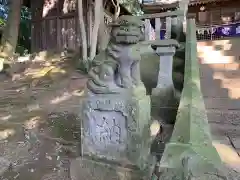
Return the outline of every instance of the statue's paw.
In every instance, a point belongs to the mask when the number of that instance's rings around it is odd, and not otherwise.
[[[133,83],[129,82],[125,83],[122,84],[123,88],[131,88],[135,85]]]
[[[120,77],[117,77],[116,79],[116,83],[118,86],[122,86],[122,81]]]
[[[134,81],[133,83],[136,87],[143,86],[144,86],[143,82],[139,81]]]

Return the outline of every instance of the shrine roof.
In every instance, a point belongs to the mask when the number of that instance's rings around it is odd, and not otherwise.
[[[194,5],[198,5],[210,3],[217,2],[223,1],[221,2],[226,1],[230,1],[228,0],[190,0],[189,6],[190,4],[191,6]]]
[[[145,13],[155,13],[160,11],[173,10],[179,6],[179,2],[185,0],[163,0],[145,0],[141,5],[142,8]],[[202,5],[210,3],[220,2],[231,1],[229,0],[190,0],[189,5],[190,6],[195,6]]]
[[[23,0],[23,5],[30,8],[30,1],[32,0]]]

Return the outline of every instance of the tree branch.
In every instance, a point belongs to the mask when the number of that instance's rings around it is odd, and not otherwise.
[[[116,0],[116,3],[115,0],[111,0],[112,3],[114,7],[115,11],[113,19],[113,21],[116,21],[120,14],[120,5],[119,0]]]

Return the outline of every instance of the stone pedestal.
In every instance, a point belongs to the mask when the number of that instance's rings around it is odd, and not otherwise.
[[[157,86],[152,91],[152,107],[153,115],[156,116],[160,116],[162,120],[167,122],[168,123],[173,123],[176,117],[176,113],[177,103],[175,96],[174,86],[172,77],[173,61],[173,57],[176,51],[176,47],[180,46],[176,43],[178,42],[174,40],[169,39],[171,40],[164,40],[158,41],[154,44],[152,45],[155,50],[156,48],[156,53],[160,56],[159,70]]]
[[[99,178],[100,179],[122,179],[126,180],[141,179],[149,179],[148,175],[152,172],[151,168],[154,163],[150,155],[150,147],[152,140],[149,127],[151,122],[150,109],[150,97],[146,95],[145,88],[144,87],[134,90],[126,90],[126,92],[122,94],[99,94],[99,95],[88,93],[86,99],[83,103],[81,116],[82,120],[82,140],[81,144],[82,156],[73,162],[71,169],[75,169],[75,172],[71,171],[73,176],[81,175],[82,176],[77,178],[83,180],[84,178],[88,180]]]

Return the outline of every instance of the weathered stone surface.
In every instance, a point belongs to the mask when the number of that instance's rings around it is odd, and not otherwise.
[[[152,111],[154,115],[156,114],[160,115],[160,118],[164,120],[168,123],[174,123],[176,114],[176,110],[178,105],[177,103],[177,99],[175,97],[175,90],[173,82],[172,74],[173,68],[173,57],[176,51],[176,47],[180,46],[179,45],[177,41],[172,39],[168,40],[163,40],[157,41],[152,44],[153,49],[156,49],[156,52],[160,57],[158,80],[157,87],[152,90]],[[171,114],[174,116],[169,116]]]
[[[108,46],[105,50],[95,57],[91,70],[89,72],[90,79],[87,84],[89,90],[96,94],[116,94],[124,92],[126,88],[127,89],[133,88],[142,85],[140,74],[140,62],[141,58],[140,53],[140,48],[137,43],[142,40],[143,34],[142,30],[143,24],[139,18],[131,16],[121,16],[112,26],[111,39]]]
[[[88,91],[86,99],[83,101],[81,118],[82,116],[82,136],[81,157],[71,163],[71,178],[74,180],[75,177],[79,179],[94,179],[98,176],[98,179],[107,179],[107,177],[113,179],[147,179],[152,172],[155,165],[154,157],[150,153],[150,147],[153,139],[150,134],[151,117],[150,116],[150,97],[146,96],[146,92],[144,87],[137,89],[131,93],[127,91],[126,94],[111,95],[107,94],[95,95]]]
[[[158,79],[159,70],[159,66],[161,59],[159,61],[159,57],[156,53],[150,46],[151,45],[142,45],[140,46],[141,58],[140,66],[141,70],[141,78],[147,90],[147,93],[150,94],[153,88],[156,88]],[[182,54],[181,50],[182,51],[183,50],[177,49],[176,53],[173,59],[173,75],[172,73],[175,91],[181,92],[182,91],[183,83],[184,63],[184,49]]]
[[[152,115],[155,117],[159,117],[166,123],[172,124],[174,123],[176,119],[177,109],[179,104],[178,100],[175,96],[175,92],[174,87],[169,87],[171,88],[154,88],[152,91],[151,99],[152,105],[151,103],[152,109]]]
[[[156,43],[151,46],[155,49],[156,47],[156,51],[159,56],[160,56],[159,60],[161,59],[159,66],[159,70],[157,87],[155,88],[161,88],[159,89],[166,88],[170,88],[170,87],[174,88],[173,83],[172,75],[173,63],[173,57],[176,51],[176,47],[180,46],[179,45],[176,40],[161,40]]]
[[[150,97],[145,95],[145,89],[143,86],[142,91],[139,91],[137,96],[131,93],[123,95],[102,95],[98,96],[94,95],[87,98],[84,102],[82,109],[83,114],[81,115],[82,119],[83,134],[82,135],[82,154],[88,156],[95,157],[118,162],[127,165],[136,165],[143,169],[147,168],[148,164],[147,160],[150,153],[150,145],[152,140],[149,129],[151,123],[150,110]]]

